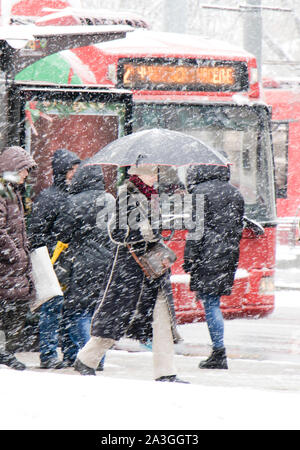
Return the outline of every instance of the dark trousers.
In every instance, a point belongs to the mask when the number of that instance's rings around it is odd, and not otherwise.
[[[58,357],[57,349],[59,345],[59,334],[62,311],[63,296],[56,296],[41,306],[39,318],[39,326],[40,348],[40,358],[41,362],[46,362],[51,359],[57,359]]]
[[[220,296],[216,296],[207,294],[202,294],[198,291],[197,297],[202,303],[204,307],[207,325],[212,343],[213,349],[216,350],[224,347],[224,321],[222,313],[220,307]]]
[[[5,346],[6,350],[12,353],[22,351],[25,337],[25,332],[27,317],[29,310],[28,302],[20,300],[4,300],[0,299],[0,329],[4,332],[6,340],[6,344]]]
[[[93,313],[88,311],[84,312],[78,311],[71,309],[67,308],[63,310],[63,316],[61,324],[61,347],[63,354],[63,360],[74,363],[77,356],[78,351],[89,341],[90,337],[90,329]],[[105,354],[101,360],[101,364],[104,364]]]

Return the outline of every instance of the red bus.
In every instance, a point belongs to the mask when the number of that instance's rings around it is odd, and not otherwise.
[[[285,78],[267,79],[263,79],[263,93],[266,101],[272,108],[272,130],[275,166],[276,195],[277,199],[278,233],[278,239],[279,243],[292,247],[299,244],[300,196],[300,179],[299,175],[300,161],[299,157],[300,153],[300,79]]]
[[[132,131],[158,127],[176,130],[199,137],[213,147],[225,151],[231,164],[231,182],[239,188],[245,199],[247,216],[250,220],[246,224],[241,243],[240,260],[232,295],[221,299],[222,312],[226,318],[262,316],[274,310],[274,286],[273,282],[275,258],[276,218],[273,155],[272,151],[270,109],[262,100],[257,79],[256,59],[243,50],[222,42],[218,42],[196,36],[156,33],[143,29],[128,33],[125,38],[60,52],[42,59],[17,74],[15,80],[30,80],[56,82],[55,77],[65,75],[65,83],[86,85],[101,84],[113,88],[130,90],[133,94],[133,112]],[[178,230],[169,244],[177,253],[178,259],[173,269],[172,278],[178,323],[186,323],[205,319],[203,309],[189,289],[189,277],[182,269],[182,259],[186,232]],[[184,169],[175,175],[184,182]],[[98,150],[104,145],[99,136]],[[43,112],[47,114],[52,112],[44,108]],[[87,83],[86,74],[90,77]],[[56,76],[58,65],[60,70]]]
[[[59,144],[70,145],[83,157],[89,156],[113,139],[127,132],[159,127],[176,130],[199,137],[213,147],[225,151],[231,164],[231,182],[239,188],[245,199],[247,220],[241,243],[240,260],[232,295],[221,299],[222,312],[226,318],[243,317],[260,317],[274,310],[274,283],[276,220],[273,155],[272,151],[270,109],[262,100],[257,79],[257,69],[255,57],[243,50],[225,43],[188,35],[165,33],[155,33],[145,29],[134,31],[119,39],[86,46],[68,46],[66,50],[44,55],[15,74],[15,83],[49,83],[61,86],[64,90],[91,89],[98,84],[111,89],[132,91],[133,97],[133,115],[130,125],[121,104],[101,105],[97,111],[97,120],[93,118],[86,135],[82,138],[85,120],[93,115],[87,101],[56,106],[55,102],[35,100],[26,102],[26,132],[24,138],[25,145],[39,160],[43,173],[43,180],[37,190],[48,185],[50,180],[49,167],[50,155]],[[186,231],[177,230],[169,245],[176,251],[178,258],[172,272],[172,279],[178,323],[183,323],[204,320],[204,312],[201,304],[195,302],[194,294],[189,289],[189,276],[181,270]],[[40,51],[47,47],[47,37],[33,42],[31,52]],[[62,117],[71,127],[63,127],[69,132],[59,133]],[[115,174],[107,171],[108,189],[112,186]],[[184,183],[184,168],[175,174]],[[174,172],[165,174],[170,183]],[[80,132],[76,131],[76,123],[81,123]]]

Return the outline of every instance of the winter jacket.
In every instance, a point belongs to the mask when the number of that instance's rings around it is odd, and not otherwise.
[[[127,247],[127,242],[131,245],[137,255],[141,255],[155,243],[161,237],[150,228],[148,217],[144,215],[145,210],[142,205],[148,200],[132,182],[126,181],[120,188],[116,204],[116,220],[111,222],[109,228],[111,238],[115,245],[113,261],[106,275],[106,281],[103,286],[103,290],[96,307],[91,326],[91,335],[118,340],[125,336],[145,342],[152,337],[152,331],[153,311],[159,290],[163,290],[167,299],[174,342],[180,339],[176,329],[175,316],[170,278],[169,272],[157,279],[153,280],[146,278],[141,268],[133,258]],[[127,217],[136,218],[136,226],[129,227],[123,225],[130,223]],[[127,209],[122,209],[125,200]],[[121,217],[122,227],[119,220]]]
[[[99,165],[94,166],[82,163],[73,177],[68,198],[57,219],[54,227],[60,240],[68,244],[68,254],[72,262],[68,287],[64,294],[64,308],[76,309],[81,312],[93,312],[95,304],[99,297],[105,273],[112,258],[112,245],[108,235],[105,219],[100,220],[101,212],[108,210],[108,204],[113,210],[114,199],[112,195],[105,192],[102,171]]]
[[[54,231],[53,226],[62,206],[66,199],[68,192],[68,186],[66,183],[66,174],[75,164],[79,164],[80,160],[76,154],[66,149],[59,149],[54,153],[52,161],[53,177],[53,185],[42,191],[35,200],[32,206],[32,210],[29,221],[28,232],[32,249],[46,245],[51,256],[58,240]]]
[[[0,300],[20,300],[29,301],[33,299],[35,295],[35,291],[31,275],[31,266],[29,252],[29,245],[27,237],[24,216],[24,210],[21,195],[21,186],[12,182],[8,186],[10,194],[6,195],[0,196]],[[35,166],[35,162],[26,151],[19,147],[11,147],[5,149],[0,156],[0,174],[1,176],[8,172],[12,173],[21,171],[23,169],[29,170]]]
[[[204,202],[204,229],[201,239],[189,239],[190,233],[187,237],[184,256],[184,269],[191,274],[190,289],[203,294],[208,294],[217,296],[230,295],[239,259],[239,245],[243,228],[244,200],[239,191],[229,183],[230,175],[229,167],[217,166],[194,166],[188,170],[187,179],[187,188],[189,193],[202,195]]]

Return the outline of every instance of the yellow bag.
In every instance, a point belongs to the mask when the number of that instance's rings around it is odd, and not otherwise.
[[[51,263],[54,265],[60,255],[64,250],[68,248],[68,244],[64,243],[60,241],[58,241],[53,253],[51,260]]]

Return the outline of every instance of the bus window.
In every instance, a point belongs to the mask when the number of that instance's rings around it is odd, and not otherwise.
[[[269,129],[267,125],[267,117],[264,113],[263,107],[254,109],[244,106],[214,106],[187,104],[175,104],[169,105],[157,104],[145,104],[139,103],[134,106],[134,122],[135,130],[156,127],[172,129],[197,137],[217,150],[225,152],[231,164],[231,182],[240,190],[245,200],[245,214],[254,220],[271,221],[275,218],[273,191],[272,165],[270,147]]]
[[[289,129],[289,122],[281,122],[272,121],[272,132],[273,146],[274,156],[275,172],[276,194],[277,198],[287,198],[287,186],[288,164],[288,151]]]

